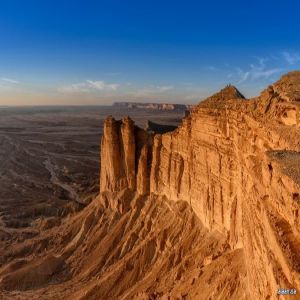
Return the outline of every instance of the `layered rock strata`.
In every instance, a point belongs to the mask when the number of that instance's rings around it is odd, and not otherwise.
[[[151,151],[148,151],[148,147],[151,147],[153,138],[152,134],[148,134],[145,130],[138,128],[130,118],[125,118],[121,121],[117,121],[110,117],[104,122],[103,137],[101,143],[101,172],[100,177],[101,187],[101,191],[110,191],[114,192],[123,190],[124,188],[128,188],[130,190],[149,190],[149,185],[150,169],[147,168],[149,160],[150,162]]]
[[[216,230],[226,237],[231,249],[242,249],[247,272],[247,290],[249,299],[276,299],[277,288],[296,288],[300,293],[300,223],[299,219],[300,197],[300,104],[298,96],[300,92],[300,72],[294,72],[285,76],[279,81],[262,92],[261,96],[247,101],[234,86],[229,86],[193,108],[192,113],[183,120],[181,126],[171,132],[153,135],[136,127],[129,118],[119,121],[109,118],[105,122],[101,156],[101,191],[111,192],[126,189],[142,194],[156,195],[172,201],[184,201],[188,203],[199,218],[210,231]]]

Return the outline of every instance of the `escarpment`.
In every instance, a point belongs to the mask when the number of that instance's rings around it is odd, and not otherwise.
[[[130,118],[118,122],[111,118],[106,119],[102,141],[101,166],[101,191],[110,192],[123,189],[128,189],[142,195],[149,195],[176,202],[187,202],[193,211],[210,232],[216,231],[227,240],[231,251],[241,249],[246,269],[247,299],[277,299],[277,288],[296,288],[300,292],[300,223],[299,219],[300,195],[300,107],[299,103],[300,85],[300,72],[294,72],[286,75],[276,83],[265,90],[259,97],[247,100],[231,85],[194,107],[190,115],[182,120],[182,125],[170,132],[159,134],[149,133],[134,126]]]
[[[0,299],[125,299],[195,299],[199,300],[224,299],[297,299],[298,295],[279,296],[277,292],[279,288],[300,290],[300,122],[299,99],[297,95],[300,91],[300,72],[293,72],[267,88],[258,98],[246,99],[234,86],[229,86],[194,107],[177,128],[149,122],[146,129],[138,128],[129,117],[119,121],[109,116],[104,123],[101,150],[100,194],[79,212],[70,215],[48,229],[43,228],[32,237],[25,230],[20,239],[13,240],[14,247],[3,248],[0,258]],[[9,238],[11,231],[3,231],[1,238]]]

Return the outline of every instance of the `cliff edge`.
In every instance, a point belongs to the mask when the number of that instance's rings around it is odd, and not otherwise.
[[[299,104],[300,84],[300,72],[294,72],[284,76],[277,82],[265,90],[259,97],[247,100],[235,87],[229,86],[201,103],[193,109],[191,115],[183,119],[181,126],[170,132],[149,137],[144,155],[138,150],[131,150],[131,161],[136,163],[130,169],[136,178],[129,180],[125,166],[128,157],[127,150],[135,143],[144,144],[145,137],[141,142],[132,131],[126,130],[129,135],[125,140],[122,134],[115,133],[110,118],[105,123],[106,129],[102,141],[102,153],[101,192],[112,191],[107,182],[115,187],[126,188],[139,194],[160,197],[176,202],[186,202],[201,221],[210,232],[218,231],[227,241],[232,252],[241,249],[246,270],[246,299],[276,299],[277,288],[296,288],[300,292],[300,224],[299,219],[300,197],[299,177],[300,173],[300,108]],[[111,174],[112,167],[106,168],[105,163],[112,161],[112,157],[119,157],[116,166],[121,166],[123,176],[118,173]],[[111,151],[112,146],[115,150],[123,146],[122,154],[114,155]],[[145,182],[142,189],[129,182]],[[120,126],[125,128],[128,120],[122,121]],[[126,184],[119,184],[120,180]]]
[[[101,146],[100,192],[97,198],[79,212],[62,219],[61,224],[54,224],[48,229],[41,227],[39,232],[32,236],[24,230],[20,239],[14,241],[14,247],[5,249],[0,257],[0,299],[78,299],[82,300],[115,299],[198,299],[203,300],[220,299],[297,299],[298,295],[278,296],[279,288],[300,292],[300,223],[299,219],[300,197],[300,108],[299,104],[300,82],[300,72],[293,72],[286,75],[263,91],[259,97],[247,100],[234,86],[229,86],[195,106],[189,115],[184,118],[180,126],[176,128],[149,122],[146,129],[138,128],[129,117],[117,120],[110,116],[105,120]],[[8,231],[1,238],[8,238]]]

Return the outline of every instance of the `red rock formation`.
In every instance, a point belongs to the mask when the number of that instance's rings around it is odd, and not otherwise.
[[[289,74],[263,92],[260,97],[247,100],[233,87],[229,86],[201,103],[193,109],[192,114],[184,119],[181,126],[172,132],[159,135],[155,135],[151,152],[151,162],[144,147],[139,158],[137,177],[137,192],[141,194],[148,193],[174,201],[185,201],[189,203],[196,214],[209,230],[216,230],[227,237],[232,250],[243,248],[245,262],[247,270],[248,294],[251,299],[262,299],[275,298],[274,294],[279,287],[296,288],[300,291],[300,224],[299,220],[300,144],[300,110],[298,94],[300,93],[300,72]],[[104,131],[102,146],[103,156],[102,166],[106,164],[107,148],[113,147],[107,142],[113,139],[109,135],[111,130]],[[101,191],[110,190],[105,176],[101,176]],[[150,185],[146,179],[147,167],[151,163]],[[109,179],[113,187],[119,179],[110,175]],[[122,148],[122,140],[118,138],[116,149]],[[282,157],[290,163],[282,163]],[[126,183],[126,187],[131,189],[132,185]]]
[[[278,299],[277,290],[281,288],[300,290],[300,223],[299,219],[300,199],[300,108],[297,95],[300,89],[300,72],[287,75],[264,91],[259,97],[247,100],[231,85],[199,104],[177,129],[166,133],[152,135],[157,128],[157,124],[148,132],[135,126],[129,118],[117,121],[110,117],[105,121],[101,147],[101,194],[80,212],[30,238],[27,233],[10,248],[4,249],[0,257],[0,299],[7,299],[153,299],[252,299]],[[297,299],[297,296],[287,295],[283,299]],[[9,238],[10,232],[6,231],[2,238]]]
[[[115,121],[112,117],[108,117],[104,123],[103,137],[101,143],[101,164],[102,164],[100,177],[101,187],[101,191],[112,191],[110,192],[120,191],[126,188],[133,191],[137,189],[142,193],[149,192],[148,174],[149,170],[148,165],[148,146],[151,146],[152,142],[152,135],[147,133],[146,131],[135,126],[133,121],[129,118],[125,118],[121,121]],[[137,175],[139,175],[138,184],[137,183]]]

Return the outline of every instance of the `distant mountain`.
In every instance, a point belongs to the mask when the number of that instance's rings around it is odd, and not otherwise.
[[[180,104],[159,103],[148,103],[130,102],[117,102],[113,103],[113,106],[118,107],[137,109],[142,109],[161,110],[181,110],[183,111],[188,110],[192,108],[192,105]]]

